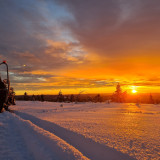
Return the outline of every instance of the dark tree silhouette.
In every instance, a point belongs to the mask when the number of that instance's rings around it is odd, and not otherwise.
[[[28,100],[28,95],[26,91],[24,94],[24,100],[28,101],[26,100]]]
[[[125,102],[126,96],[127,96],[127,92],[126,91],[124,92],[123,93],[120,85],[119,82],[116,87],[116,91],[115,92],[112,96],[112,101],[115,102],[121,103]]]
[[[70,97],[70,102],[74,102],[75,100],[75,98],[73,94],[71,94]]]
[[[102,99],[99,93],[98,96],[97,94],[94,98],[94,102],[96,103],[97,102],[102,102]]]
[[[149,98],[149,102],[150,104],[154,104],[154,100],[152,94],[150,94]]]
[[[32,101],[35,101],[36,99],[34,93],[32,96]]]
[[[44,96],[45,95],[41,94],[41,101],[44,102]]]
[[[63,102],[64,101],[64,97],[60,89],[58,96],[57,97],[57,102]]]

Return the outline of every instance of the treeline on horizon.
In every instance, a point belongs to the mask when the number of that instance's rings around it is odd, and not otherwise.
[[[68,103],[73,102],[91,102],[95,103],[100,102],[98,103],[104,102],[109,103],[113,102],[118,103],[137,103],[156,104],[160,104],[160,97],[150,94],[138,95],[140,94],[130,95],[126,93],[128,92],[122,92],[121,86],[118,84],[116,88],[116,91],[112,94],[82,94],[81,92],[78,94],[63,95],[62,91],[58,91],[60,92],[56,95],[28,95],[25,91],[24,95],[16,96],[15,95],[16,100],[33,101],[41,101],[60,102],[64,102]]]

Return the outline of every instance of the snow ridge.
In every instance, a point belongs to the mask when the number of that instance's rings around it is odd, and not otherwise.
[[[2,120],[0,124],[1,129],[0,130],[0,137],[1,139],[0,144],[1,148],[0,155],[0,159],[6,160],[10,159],[23,160],[23,159],[30,160],[45,160],[43,159],[52,160],[64,159],[67,160],[76,159],[83,160],[87,160],[88,158],[86,157],[76,149],[52,133],[41,128],[37,126],[30,121],[29,120],[25,120],[14,114],[12,114],[8,112],[4,112],[4,113],[0,115],[0,117]]]
[[[92,139],[84,137],[84,136],[66,129],[52,122],[46,121],[33,116],[28,114],[17,111],[15,111],[15,114],[26,120],[29,120],[33,123],[31,124],[35,124],[38,126],[42,128],[46,131],[49,131],[49,133],[54,133],[52,134],[56,135],[67,142],[68,143],[73,146],[77,149],[87,157],[91,159],[110,160],[133,160],[134,158],[129,156],[114,149],[98,143],[93,141]]]

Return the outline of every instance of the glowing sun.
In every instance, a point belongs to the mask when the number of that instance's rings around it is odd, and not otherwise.
[[[137,93],[137,90],[133,89],[132,92],[133,93]]]

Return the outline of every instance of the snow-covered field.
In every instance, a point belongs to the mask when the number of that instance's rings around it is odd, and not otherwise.
[[[0,113],[0,160],[61,160],[66,159],[70,160],[79,159],[112,160],[125,160],[134,159],[145,160],[153,159],[157,160],[160,159],[160,105],[148,105],[144,104],[139,106],[135,104],[118,104],[110,103],[112,104],[98,103],[81,103],[77,104],[73,103],[63,103],[41,102],[30,102],[18,101],[16,106],[9,107],[14,111],[14,113],[6,112]]]

